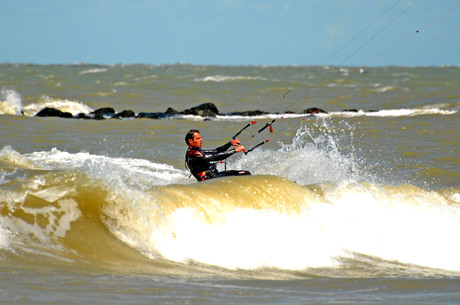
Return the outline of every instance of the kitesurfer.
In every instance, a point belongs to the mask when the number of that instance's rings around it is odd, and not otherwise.
[[[245,151],[245,147],[241,144],[239,140],[235,138],[231,141],[217,148],[210,150],[203,150],[202,147],[203,140],[198,130],[190,130],[185,137],[185,141],[188,146],[185,158],[186,166],[194,177],[199,181],[225,176],[250,175],[250,172],[233,170],[218,172],[215,162],[224,160],[238,152]],[[235,148],[228,150],[232,146],[236,146]]]

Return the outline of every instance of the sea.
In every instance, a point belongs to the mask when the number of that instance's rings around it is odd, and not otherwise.
[[[101,65],[83,64],[61,65],[0,64],[0,304],[460,304],[460,67],[373,67],[295,66],[206,66],[182,64],[160,65]],[[245,126],[238,138],[250,153],[237,153],[217,168],[249,170],[253,175],[197,182],[184,166],[185,135],[191,128],[200,130],[206,149],[224,145]],[[158,118],[117,118],[107,115],[102,120],[34,116],[46,106],[76,115],[107,107],[120,111],[164,113],[169,107],[180,112],[205,103],[214,103],[219,113],[215,116],[180,114]],[[244,111],[261,110],[257,115],[249,116]],[[314,107],[323,111],[305,112]]]

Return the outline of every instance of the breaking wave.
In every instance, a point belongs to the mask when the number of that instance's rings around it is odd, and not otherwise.
[[[241,76],[231,76],[219,75],[215,75],[213,76],[207,76],[203,78],[196,78],[195,81],[200,82],[224,82],[233,81],[252,80],[267,80],[266,78],[262,77]]]
[[[401,264],[410,269],[427,268],[460,272],[460,247],[450,233],[460,231],[459,189],[428,191],[412,185],[378,185],[370,180],[352,153],[344,154],[336,149],[338,139],[331,133],[319,138],[302,126],[291,144],[282,145],[277,151],[255,150],[253,156],[236,160],[233,165],[245,167],[256,175],[245,177],[229,177],[198,183],[189,180],[187,171],[168,165],[140,159],[116,158],[85,153],[67,153],[55,149],[22,154],[6,146],[0,152],[1,176],[0,247],[21,253],[37,253],[79,263],[91,264],[96,268],[109,264],[132,266],[134,260],[143,267],[145,257],[150,265],[164,261],[239,269],[275,268],[299,271],[318,268],[346,270],[349,263],[361,261],[363,257],[372,258],[363,272],[372,273],[391,262]],[[258,158],[257,154],[264,154],[264,158]]]

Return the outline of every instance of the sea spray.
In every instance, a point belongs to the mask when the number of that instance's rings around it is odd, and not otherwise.
[[[268,146],[278,143],[279,147],[275,150],[262,147],[252,152],[245,157],[238,158],[233,164],[230,159],[230,167],[249,169],[254,174],[271,174],[286,178],[302,185],[308,185],[320,183],[338,183],[350,180],[356,181],[363,178],[361,170],[361,161],[355,150],[353,141],[355,132],[354,127],[344,121],[339,122],[339,127],[332,127],[328,120],[319,119],[315,122],[301,123],[290,143],[286,144],[276,140],[276,134]]]
[[[21,115],[22,111],[22,103],[20,94],[16,92],[16,91],[12,89],[2,88],[0,91],[0,114]]]
[[[82,102],[73,100],[57,98],[57,97],[42,96],[34,103],[29,104],[24,107],[24,114],[27,116],[33,116],[37,113],[44,108],[48,107],[52,108],[57,109],[63,112],[68,112],[75,116],[80,113],[88,114],[94,110],[87,105]]]

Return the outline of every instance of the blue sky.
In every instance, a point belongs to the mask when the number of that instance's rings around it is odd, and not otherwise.
[[[0,12],[0,34],[1,40],[0,63],[70,64],[75,63],[114,64],[123,63],[170,64],[179,63],[214,65],[312,65],[321,64],[361,66],[403,65],[407,66],[452,65],[460,66],[460,0],[235,0],[40,0],[2,1]],[[372,23],[357,39],[350,40]],[[326,62],[328,58],[342,48],[338,54]],[[387,14],[381,15],[393,6]]]

